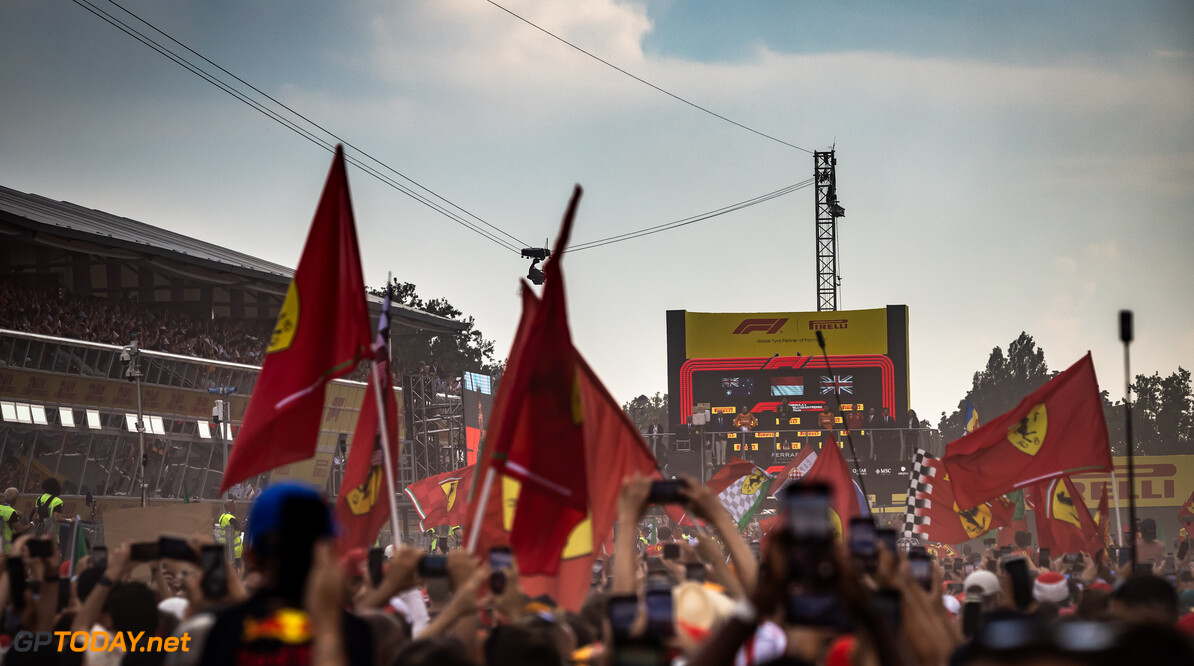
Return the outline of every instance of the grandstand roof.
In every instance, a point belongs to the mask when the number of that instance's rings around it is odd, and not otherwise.
[[[0,236],[23,236],[25,240],[62,249],[118,259],[147,258],[157,267],[174,272],[199,282],[209,281],[224,285],[233,277],[262,289],[284,294],[294,273],[293,269],[221,246],[117,215],[0,186]],[[395,305],[391,316],[394,324],[435,333],[450,333],[465,330],[466,324],[406,306]],[[370,309],[379,310],[381,299],[369,296]]]

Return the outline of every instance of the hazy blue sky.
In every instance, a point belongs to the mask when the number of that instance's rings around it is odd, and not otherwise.
[[[839,194],[848,214],[839,227],[843,309],[908,304],[911,322],[912,405],[925,418],[953,409],[990,351],[1028,330],[1058,370],[1092,349],[1102,385],[1119,398],[1124,383],[1115,312],[1127,306],[1138,313],[1133,370],[1150,373],[1194,366],[1194,4],[1187,2],[891,2],[508,0],[504,6],[669,91],[806,150],[837,147]],[[561,44],[483,0],[377,2],[129,1],[123,6],[402,172],[529,244],[553,235],[574,182],[586,187],[573,240],[581,242],[678,219],[761,195],[810,177],[813,157],[700,113]],[[155,224],[291,266],[296,263],[330,155],[129,38],[70,0],[5,0],[0,12],[0,184]],[[575,253],[565,261],[575,341],[620,400],[665,389],[665,310],[707,311],[800,311],[816,309],[812,191],[807,189],[746,210],[651,237]],[[367,283],[381,283],[387,270],[469,313],[505,353],[518,318],[517,284],[528,263],[364,174],[350,170]],[[129,22],[111,3],[87,0]]]

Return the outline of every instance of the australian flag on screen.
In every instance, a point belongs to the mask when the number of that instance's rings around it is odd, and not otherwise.
[[[840,375],[828,376],[822,375],[820,378],[820,386],[822,395],[834,394],[838,395],[845,394],[853,394],[853,375]]]

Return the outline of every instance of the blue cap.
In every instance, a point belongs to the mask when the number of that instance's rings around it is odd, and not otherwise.
[[[286,506],[296,500],[300,500],[302,504],[311,507],[317,504],[322,507],[323,515],[311,515],[302,523],[312,527],[316,532],[312,537],[331,536],[333,522],[323,495],[312,486],[296,482],[281,482],[265,489],[254,502],[249,516],[247,537],[249,547],[260,551],[268,535],[276,532],[282,527]]]

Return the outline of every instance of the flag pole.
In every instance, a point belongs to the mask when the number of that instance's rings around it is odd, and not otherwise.
[[[467,545],[466,549],[469,553],[473,553],[476,548],[480,530],[478,527],[485,513],[490,493],[493,483],[495,473],[492,464],[486,468],[486,475],[482,486],[481,493],[473,519],[467,534]]]
[[[398,517],[394,468],[389,440],[388,417],[382,392],[383,388],[379,365],[375,355],[372,362],[373,385],[380,427],[383,462],[388,489],[387,493],[390,510],[390,520],[393,540],[395,545],[402,543],[402,537]],[[387,356],[387,362],[391,360],[388,334],[384,341],[384,349]],[[392,278],[392,272],[387,272],[386,290],[388,295],[391,288]],[[384,389],[392,391],[390,376],[385,378]],[[390,323],[386,322],[387,331]],[[383,317],[388,314],[383,312]]]
[[[1118,484],[1113,467],[1111,474],[1113,498],[1115,503],[1115,508],[1118,538],[1116,539],[1116,543],[1122,542],[1123,529],[1122,526],[1122,518],[1120,512],[1120,504],[1118,492]]]
[[[857,478],[866,506],[866,516],[873,519],[869,497],[861,469],[859,465],[850,429],[843,417],[843,424],[854,465],[854,474]],[[819,346],[827,369],[832,377],[833,373],[827,353],[824,336],[821,331],[817,329],[816,338]],[[833,394],[838,413],[841,413],[841,408],[840,400],[835,387]]]
[[[1130,398],[1131,390],[1130,358],[1129,349],[1133,336],[1133,315],[1131,310],[1120,310],[1120,338],[1123,343],[1124,350],[1125,394],[1124,400],[1125,412],[1125,432],[1128,472],[1128,489],[1130,532],[1131,561],[1134,572],[1137,561],[1137,541],[1135,536],[1136,524],[1136,508],[1134,496],[1134,473],[1133,452],[1134,446]]]
[[[380,371],[378,362],[374,358],[372,370],[374,391],[380,422],[381,443],[383,455],[383,462],[388,489],[387,493],[390,510],[390,520],[394,544],[402,543],[402,536],[399,524],[396,497],[396,487],[393,463],[390,447],[388,428],[388,416],[383,401]],[[392,390],[387,377],[385,390]]]

